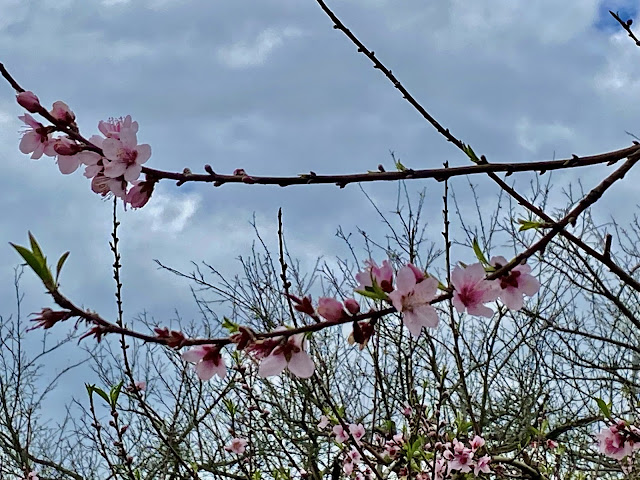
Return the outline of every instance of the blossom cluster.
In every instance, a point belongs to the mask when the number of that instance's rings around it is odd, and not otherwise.
[[[416,442],[420,442],[419,451],[412,450],[410,456],[421,469],[414,478],[425,480],[453,478],[457,473],[472,473],[477,477],[484,473],[491,473],[490,465],[491,457],[487,455],[478,456],[486,441],[478,435],[466,443],[455,438],[445,442],[423,442],[414,435]],[[407,454],[412,449],[406,433],[396,433],[387,438],[375,433],[371,442],[365,445],[363,441],[366,432],[362,424],[347,423],[347,430],[341,423],[336,423],[328,433],[342,449],[342,470],[345,475],[353,477],[357,480],[370,480],[374,475],[362,456],[375,450],[376,454],[371,456],[371,462],[376,462],[380,457],[389,464],[403,452]],[[317,426],[321,430],[328,430],[332,423],[328,416],[322,415]],[[407,477],[406,467],[402,467],[399,477]]]
[[[44,155],[55,158],[61,174],[70,174],[76,171],[81,165],[85,166],[84,176],[91,180],[91,187],[94,192],[104,196],[112,194],[121,199],[134,208],[139,208],[145,205],[151,196],[155,181],[139,181],[143,164],[151,157],[151,147],[147,144],[137,144],[138,123],[129,116],[99,122],[98,128],[102,135],[93,135],[87,142],[77,132],[76,116],[64,102],[56,101],[48,113],[55,121],[55,125],[45,126],[28,113],[18,117],[28,126],[23,134],[19,147],[22,153],[31,155],[31,159],[39,159]],[[31,113],[46,113],[36,95],[28,91],[17,94],[17,102]],[[54,137],[54,132],[63,132],[62,136]]]
[[[358,285],[355,291],[363,296],[389,302],[401,314],[403,323],[413,337],[418,337],[423,328],[436,328],[439,323],[438,313],[431,303],[437,296],[439,281],[410,263],[395,272],[387,259],[379,266],[372,260],[367,260],[366,269],[356,274]],[[465,267],[456,266],[451,275],[453,303],[458,312],[490,317],[494,312],[484,304],[500,299],[508,308],[515,310],[522,308],[525,296],[534,295],[540,287],[538,280],[530,274],[531,269],[527,264],[517,266],[505,275],[495,280],[487,280],[485,267],[479,262]],[[236,327],[230,341],[236,344],[238,350],[244,350],[259,364],[258,375],[264,377],[278,375],[287,369],[294,375],[301,378],[312,377],[315,367],[313,361],[305,349],[305,333],[257,339],[255,334],[247,327]],[[317,322],[323,317],[329,324],[346,323],[360,313],[360,304],[353,298],[348,298],[341,302],[337,298],[320,297],[315,308],[309,295],[302,298],[289,295],[295,310],[308,315]],[[199,345],[183,353],[182,359],[195,364],[196,373],[201,380],[209,380],[215,375],[223,378],[227,372],[220,345]],[[350,343],[358,343],[363,349],[373,332],[376,319],[353,322],[353,331],[349,339]],[[493,257],[488,268],[494,270],[507,263],[505,257]],[[169,339],[169,331],[155,329],[159,336]],[[273,332],[287,332],[286,327],[279,327]],[[174,342],[173,346],[180,347],[180,342]]]
[[[603,429],[596,435],[599,451],[610,458],[621,461],[626,460],[626,462],[620,462],[624,469],[632,467],[632,458],[635,451],[640,450],[640,429],[620,419],[618,422]]]

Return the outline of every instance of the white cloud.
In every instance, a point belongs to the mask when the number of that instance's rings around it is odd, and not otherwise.
[[[279,47],[283,44],[285,39],[301,36],[302,32],[298,29],[291,27],[287,27],[280,30],[272,28],[268,28],[262,32],[251,42],[239,42],[223,47],[218,50],[218,59],[230,68],[243,68],[262,65],[275,48]]]

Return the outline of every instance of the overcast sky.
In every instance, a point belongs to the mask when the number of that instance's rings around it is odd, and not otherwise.
[[[411,169],[468,164],[468,160],[434,131],[331,23],[313,0],[100,0],[0,0],[0,59],[23,87],[36,93],[45,106],[62,99],[74,110],[85,137],[97,133],[97,121],[129,114],[140,123],[139,142],[153,146],[149,167],[178,171],[186,167],[198,173],[207,162],[220,174],[242,167],[250,174],[353,173],[374,170],[381,163],[392,169],[390,149]],[[452,132],[494,162],[531,161],[598,153],[630,145],[626,130],[640,135],[640,51],[608,14],[607,9],[619,10],[624,18],[636,16],[638,2],[486,0],[326,0],[346,24],[394,73],[423,105]],[[332,259],[343,246],[333,235],[339,225],[352,232],[357,224],[372,233],[383,228],[356,184],[340,190],[332,186],[291,187],[186,185],[179,188],[167,181],[160,183],[146,208],[121,214],[126,316],[130,319],[145,309],[163,325],[177,308],[187,319],[198,318],[186,283],[156,268],[153,259],[189,272],[191,260],[204,260],[230,275],[240,272],[234,257],[248,253],[255,238],[250,223],[253,215],[268,242],[275,243],[277,209],[283,207],[291,252],[309,264],[320,254]],[[8,84],[0,85],[0,152],[3,213],[0,217],[0,313],[13,314],[13,270],[20,260],[6,242],[25,243],[30,229],[51,259],[72,250],[62,277],[63,291],[75,301],[112,319],[115,312],[108,236],[111,229],[111,204],[92,193],[80,170],[69,176],[61,175],[52,159],[32,160],[18,151],[22,113]],[[631,214],[640,174],[633,171],[600,208],[598,215]],[[25,313],[53,305],[31,273],[24,276]],[[580,177],[588,187],[606,175],[606,166],[555,175],[558,190]],[[386,212],[394,206],[395,185],[369,184],[365,188]],[[414,181],[411,189],[427,188],[435,200],[441,196],[442,185],[431,181]],[[498,191],[486,179],[476,178],[489,206]],[[440,230],[441,204],[429,208],[435,236]],[[525,188],[531,177],[513,175],[517,185]]]

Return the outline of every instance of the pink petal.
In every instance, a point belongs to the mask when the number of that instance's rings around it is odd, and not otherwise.
[[[275,375],[279,375],[284,369],[287,365],[284,355],[274,355],[272,354],[260,361],[260,365],[258,371],[258,375],[263,378]]]
[[[98,161],[102,158],[98,153],[91,151],[86,150],[81,152],[76,155],[84,165],[96,165]]]
[[[301,378],[308,378],[312,376],[314,371],[315,367],[314,363],[306,351],[301,351],[293,354],[289,363],[288,364],[288,369],[295,375]]]
[[[500,299],[502,300],[506,307],[512,310],[516,311],[520,310],[523,306],[523,298],[522,293],[517,289],[513,288],[509,288],[502,291],[500,295]]]
[[[414,291],[414,302],[422,302],[426,303],[431,301],[435,296],[437,291],[438,281],[434,277],[430,277],[425,279],[421,282],[416,285]]]
[[[145,163],[150,157],[151,155],[151,148],[149,144],[141,144],[136,147],[136,150],[138,153],[136,160],[136,163],[141,164]]]
[[[127,168],[125,163],[115,160],[113,161],[105,162],[104,169],[104,175],[111,178],[117,178],[121,176],[126,172]]]
[[[122,146],[121,142],[114,138],[105,138],[102,143],[102,148],[104,156],[110,160],[118,160],[118,153]]]
[[[27,154],[34,152],[40,142],[40,135],[33,131],[28,131],[30,132],[25,133],[20,141],[19,148],[22,153]]]
[[[128,167],[127,167],[124,173],[124,179],[128,181],[129,182],[133,182],[137,180],[141,174],[142,166],[137,163]]]
[[[208,349],[201,345],[199,345],[194,347],[189,350],[182,353],[181,358],[185,361],[195,363],[200,361],[208,351]]]
[[[222,360],[217,366],[213,361],[204,361],[200,362],[195,365],[195,369],[198,376],[202,381],[210,380],[213,376],[217,374],[220,378],[224,378],[226,374],[226,368]]]
[[[405,295],[412,291],[416,285],[416,278],[414,273],[412,269],[407,266],[403,266],[399,271],[397,275],[396,286],[396,290],[400,292]]]
[[[388,294],[389,299],[391,300],[394,307],[398,312],[402,312],[403,308],[403,306],[402,301],[403,297],[402,293],[398,290],[396,290]]]
[[[476,304],[478,305],[473,305],[468,307],[468,313],[471,315],[475,315],[490,318],[492,317],[494,312],[489,308],[487,306],[480,304]]]
[[[524,294],[528,296],[532,296],[536,294],[539,290],[541,285],[539,281],[534,277],[530,275],[524,275],[519,278],[518,287]]]
[[[58,155],[58,159],[57,161],[59,169],[62,174],[70,174],[76,171],[80,165],[81,162],[77,155],[68,156],[64,155]]]

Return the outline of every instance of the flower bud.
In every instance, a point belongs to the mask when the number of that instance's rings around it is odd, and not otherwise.
[[[358,302],[353,298],[349,298],[344,301],[345,309],[352,315],[357,315],[360,311],[360,307]]]
[[[20,92],[16,97],[18,104],[31,113],[36,113],[42,108],[39,102],[38,98],[33,92],[29,91]]]
[[[50,113],[56,120],[62,123],[68,124],[72,124],[75,120],[75,115],[69,108],[67,104],[61,101],[57,101],[53,103],[53,107]]]

